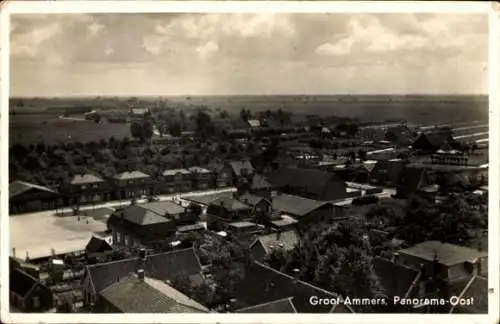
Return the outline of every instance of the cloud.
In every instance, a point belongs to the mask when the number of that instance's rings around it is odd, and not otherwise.
[[[218,44],[212,41],[209,41],[203,45],[196,48],[196,51],[200,57],[204,60],[205,60],[209,58],[219,50],[219,48]]]
[[[412,83],[415,92],[434,91],[433,85],[444,91],[466,91],[467,84],[475,84],[484,91],[487,75],[483,70],[487,66],[488,24],[486,15],[374,14],[200,14],[49,14],[13,15],[11,21],[11,45],[12,91],[22,93],[38,92],[57,93],[63,91],[117,93],[136,93],[169,90],[176,92],[200,93],[293,92],[341,92],[360,91],[373,92],[390,90],[403,91]],[[383,78],[384,73],[405,84],[399,88]],[[93,87],[97,76],[101,87]]]

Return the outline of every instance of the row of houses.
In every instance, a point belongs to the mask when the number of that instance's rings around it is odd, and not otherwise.
[[[15,181],[10,184],[9,190],[10,210],[11,214],[53,209],[65,206],[75,206],[99,203],[114,200],[127,200],[162,194],[169,194],[227,187],[244,183],[255,173],[250,161],[235,161],[222,164],[218,164],[210,168],[194,167],[183,169],[166,170],[158,177],[154,177],[138,170],[121,173],[109,178],[100,177],[94,174],[82,174],[76,175],[67,183],[62,184],[57,188],[49,188],[21,181]]]

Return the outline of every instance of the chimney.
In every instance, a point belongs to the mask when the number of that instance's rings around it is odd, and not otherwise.
[[[396,263],[398,261],[399,257],[399,252],[394,252],[392,256],[392,260],[390,260],[394,263]]]
[[[146,252],[145,248],[140,248],[139,253],[139,257],[141,261],[146,261]]]
[[[143,281],[145,277],[145,273],[144,269],[138,269],[137,272],[137,278],[142,281]]]
[[[14,248],[12,248],[12,255],[14,259],[16,256],[16,249]]]
[[[293,275],[294,279],[293,282],[295,285],[298,281],[298,279],[300,271],[298,268],[294,268],[293,271],[294,274]]]

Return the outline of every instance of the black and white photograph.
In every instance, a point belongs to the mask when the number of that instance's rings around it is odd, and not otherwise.
[[[36,323],[47,315],[72,314],[78,323],[109,314],[124,315],[157,314],[142,321],[168,320],[167,315],[233,314],[239,316],[282,314],[437,314],[491,315],[493,294],[498,295],[498,269],[488,265],[489,234],[498,236],[498,229],[489,227],[491,217],[498,218],[498,204],[490,204],[489,184],[498,191],[498,164],[493,178],[489,175],[491,127],[498,126],[498,117],[492,120],[490,64],[490,15],[487,9],[456,12],[393,12],[363,12],[361,3],[357,12],[327,11],[287,10],[200,10],[144,12],[77,11],[9,12],[8,51],[8,78],[2,77],[3,95],[8,94],[8,109],[2,106],[2,126],[8,128],[8,139],[2,138],[6,174],[2,174],[3,234],[8,233],[7,246],[2,245],[2,322],[9,323],[25,312]],[[491,252],[498,258],[498,245]]]

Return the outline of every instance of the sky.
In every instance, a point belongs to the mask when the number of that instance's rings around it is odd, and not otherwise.
[[[159,14],[17,14],[11,16],[10,70],[11,76],[11,96],[49,97],[68,96],[133,96],[205,95],[338,94],[488,94],[488,21],[486,15],[472,14],[253,14]]]

